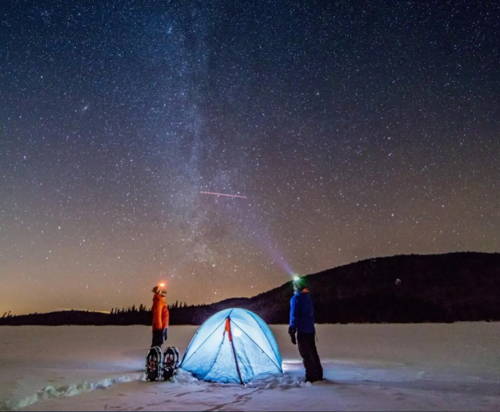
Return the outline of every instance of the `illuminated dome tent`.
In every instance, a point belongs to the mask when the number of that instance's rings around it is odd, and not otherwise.
[[[215,314],[202,324],[193,337],[184,355],[180,367],[190,372],[199,379],[213,382],[232,383],[247,383],[259,375],[282,373],[282,360],[277,343],[269,327],[259,316],[252,312],[241,308],[230,308],[219,312]]]

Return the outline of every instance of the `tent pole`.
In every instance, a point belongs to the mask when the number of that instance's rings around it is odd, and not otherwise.
[[[230,341],[237,371],[240,382],[240,384],[244,384],[244,383],[242,379],[238,361],[234,343],[231,328],[231,320],[229,316],[228,316],[226,320],[226,329],[228,332],[229,341]]]

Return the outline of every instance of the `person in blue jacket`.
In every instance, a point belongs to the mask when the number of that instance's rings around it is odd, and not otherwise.
[[[315,343],[314,309],[310,291],[306,286],[306,282],[303,278],[296,276],[293,281],[294,293],[290,301],[290,310],[289,333],[292,343],[298,345],[299,352],[302,358],[305,369],[306,381],[313,382],[323,379],[323,371],[322,367]]]

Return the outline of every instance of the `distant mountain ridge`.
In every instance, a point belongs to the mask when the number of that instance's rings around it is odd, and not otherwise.
[[[396,322],[439,322],[493,320],[500,320],[500,253],[458,252],[453,253],[430,255],[403,255],[367,259],[305,276],[313,296],[317,323]],[[278,287],[250,298],[232,298],[211,304],[171,308],[171,324],[199,324],[218,311],[230,307],[241,307],[254,311],[269,323],[288,323],[289,300],[292,293],[291,284],[288,282]],[[131,312],[108,314],[98,312],[70,311],[15,316],[0,318],[0,325],[41,324],[51,325],[74,324],[150,324],[151,312],[143,309]]]

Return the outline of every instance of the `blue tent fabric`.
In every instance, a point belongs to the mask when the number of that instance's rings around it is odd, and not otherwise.
[[[213,382],[230,383],[247,383],[259,375],[282,374],[282,360],[278,345],[268,325],[256,314],[245,309],[237,308],[229,308],[215,314],[202,324],[193,337],[185,353],[180,368],[190,372],[199,379]]]

